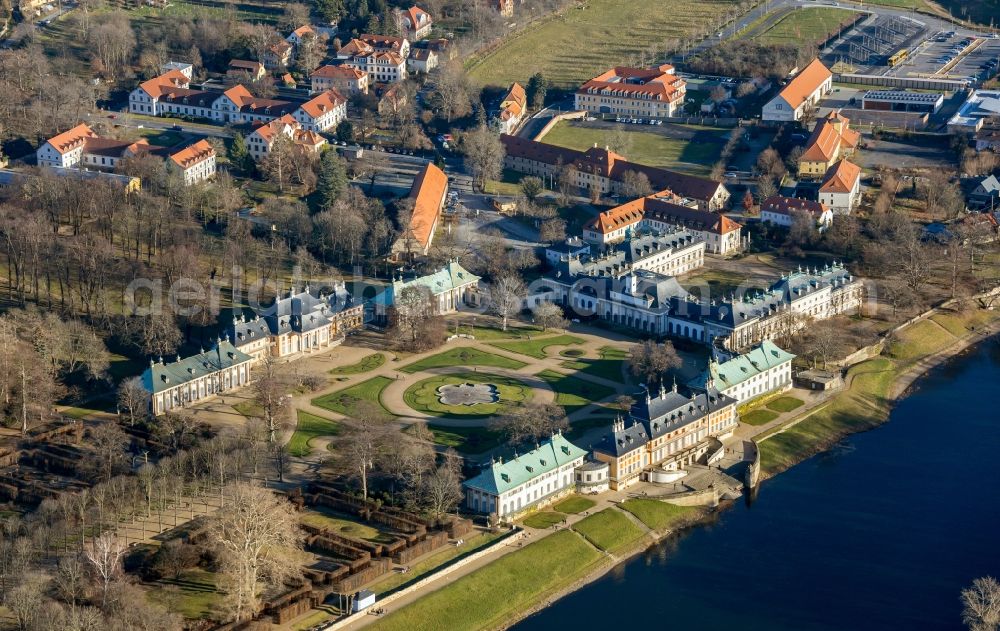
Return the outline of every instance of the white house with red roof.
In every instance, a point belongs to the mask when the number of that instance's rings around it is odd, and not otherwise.
[[[432,28],[433,22],[431,15],[415,5],[401,12],[400,19],[409,40],[414,41],[420,40],[429,35]]]
[[[38,166],[59,167],[64,168],[74,166],[82,161],[87,139],[96,138],[97,134],[86,124],[82,123],[49,139],[36,151],[36,158]]]
[[[335,126],[347,117],[347,99],[334,89],[329,89],[315,96],[295,110],[292,115],[305,130],[316,132],[325,131]]]
[[[324,65],[314,71],[310,74],[312,92],[322,92],[327,90],[334,89],[347,96],[359,93],[367,95],[369,88],[369,77],[367,72],[350,66],[342,65]]]
[[[668,63],[652,68],[615,67],[588,81],[575,93],[575,109],[594,113],[657,118],[670,117],[683,106],[687,83],[676,74],[673,66]]]
[[[818,59],[815,59],[785,85],[780,92],[762,107],[762,120],[767,121],[784,122],[799,121],[807,109],[816,106],[822,98],[832,90],[833,73]]]
[[[770,223],[775,225],[788,227],[792,226],[797,214],[805,213],[811,216],[819,229],[824,229],[833,222],[833,214],[829,207],[820,202],[776,195],[768,198],[761,203],[760,211],[760,218],[762,222]]]
[[[512,134],[520,124],[524,117],[527,110],[527,100],[525,90],[520,84],[515,82],[500,103],[494,122],[495,127],[502,133],[507,134]]]
[[[851,213],[860,196],[860,190],[861,168],[845,159],[840,161],[829,168],[822,181],[818,194],[819,201],[829,207],[835,214],[846,215]]]
[[[207,180],[214,176],[216,172],[216,151],[210,142],[206,139],[202,139],[197,142],[182,149],[169,154],[167,165],[181,174],[185,184],[189,186],[199,182]]]
[[[285,67],[290,63],[293,50],[293,46],[288,41],[280,40],[268,47],[264,52],[263,61],[264,66],[269,70]]]
[[[289,139],[297,149],[314,153],[318,152],[326,144],[326,140],[316,132],[303,129],[299,122],[289,114],[276,119],[259,125],[247,136],[246,141],[248,152],[254,160],[258,161],[266,157],[271,151],[278,140],[283,136]]]
[[[318,32],[310,25],[303,25],[294,30],[286,37],[286,41],[294,47],[297,48],[306,39],[312,37],[314,38],[319,36]]]

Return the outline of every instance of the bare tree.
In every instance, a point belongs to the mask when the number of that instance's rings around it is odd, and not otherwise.
[[[120,408],[126,410],[128,413],[130,425],[134,425],[137,419],[146,415],[149,399],[149,394],[143,385],[140,377],[134,377],[122,381],[118,388],[117,397],[117,403]]]
[[[673,346],[669,341],[659,344],[652,340],[647,340],[631,349],[628,362],[630,370],[635,376],[643,379],[644,383],[652,383],[658,378],[662,379],[665,372],[678,367],[683,363]]]
[[[18,583],[10,589],[5,591],[3,598],[3,603],[13,616],[19,631],[27,631],[37,628],[36,622],[42,611],[42,606],[45,601],[45,592],[47,580],[39,573],[32,572],[19,578]]]
[[[344,463],[353,474],[360,480],[363,497],[367,499],[368,493],[368,475],[385,452],[389,441],[388,420],[384,412],[369,402],[363,402],[352,407],[351,414],[353,421],[350,425],[350,429],[337,439],[338,452],[343,455]]]
[[[568,323],[564,316],[563,309],[554,303],[548,301],[544,301],[534,308],[533,313],[535,323],[542,327],[543,332],[550,328],[564,328]]]
[[[527,290],[519,275],[510,271],[501,275],[488,286],[486,291],[489,311],[501,318],[501,330],[506,331],[510,318],[515,316],[520,312]]]
[[[254,400],[261,410],[268,434],[268,439],[271,444],[275,442],[277,433],[289,420],[289,405],[290,400],[286,394],[286,386],[278,372],[278,365],[269,355],[264,358],[257,370],[258,376],[253,384]]]
[[[461,459],[455,451],[449,448],[444,454],[443,462],[423,477],[422,492],[423,503],[427,511],[432,517],[437,518],[455,510],[463,496],[461,481]]]
[[[432,297],[428,288],[411,286],[403,289],[395,300],[392,309],[392,326],[397,336],[403,340],[406,347],[415,348],[421,346],[418,342],[428,320],[434,316]]]
[[[247,620],[258,612],[260,605],[260,597],[265,587],[279,585],[296,574],[300,561],[301,536],[295,514],[285,501],[269,490],[246,482],[235,482],[225,489],[226,509],[217,513],[212,524],[212,539],[217,542],[220,552],[224,587],[227,593],[227,607],[231,618],[238,621]]]
[[[1000,582],[990,576],[974,579],[972,586],[961,591],[961,599],[963,604],[962,619],[971,631],[996,631],[1000,626]]]
[[[560,406],[553,403],[522,403],[507,408],[493,423],[494,428],[506,434],[511,443],[518,444],[528,440],[539,440],[549,436],[558,430],[566,429],[568,425],[565,414],[565,410]]]
[[[652,187],[648,177],[645,173],[629,170],[622,173],[622,192],[626,197],[635,198],[647,196],[653,193]]]
[[[466,133],[462,140],[461,148],[465,156],[466,167],[472,172],[474,185],[482,191],[487,180],[495,180],[499,178],[502,172],[505,155],[505,150],[497,135],[483,125],[473,131]]]
[[[91,539],[84,549],[84,555],[89,562],[101,589],[102,599],[102,607],[107,605],[109,585],[122,573],[122,560],[127,552],[127,548],[122,540],[113,533],[105,532]]]

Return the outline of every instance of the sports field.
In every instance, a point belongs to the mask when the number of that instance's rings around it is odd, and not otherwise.
[[[556,87],[576,86],[613,66],[635,62],[638,55],[656,50],[651,60],[662,60],[662,45],[667,39],[687,37],[704,29],[709,22],[737,3],[730,0],[632,0],[626,3],[619,0],[585,0],[511,38],[496,50],[482,58],[473,60],[468,66],[471,76],[482,84],[508,86],[512,81],[526,82],[533,73],[540,72]]]

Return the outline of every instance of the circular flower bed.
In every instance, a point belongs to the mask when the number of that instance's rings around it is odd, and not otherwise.
[[[531,387],[513,378],[494,374],[464,372],[437,376],[422,380],[408,387],[403,395],[404,401],[413,410],[435,416],[485,416],[497,414],[508,404],[531,400],[533,392]],[[452,398],[442,396],[442,388],[447,392],[450,387],[472,386],[483,385],[483,392],[490,388],[491,401],[475,402],[466,397]]]

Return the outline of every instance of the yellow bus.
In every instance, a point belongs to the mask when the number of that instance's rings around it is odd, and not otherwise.
[[[889,67],[893,67],[903,62],[907,58],[908,52],[906,49],[902,49],[889,57],[888,62]]]

